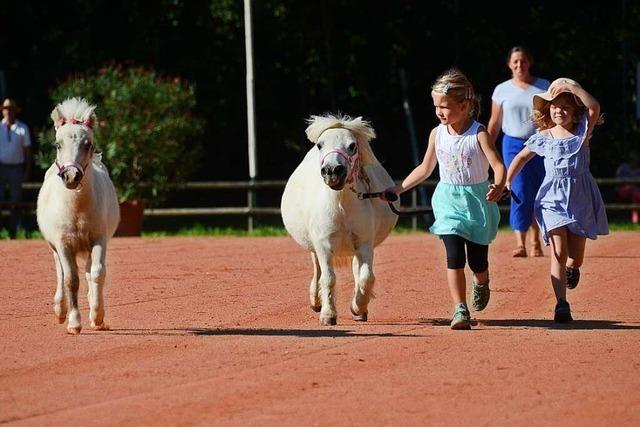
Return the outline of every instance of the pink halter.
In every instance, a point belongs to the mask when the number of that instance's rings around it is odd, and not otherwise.
[[[80,172],[81,176],[84,176],[86,168],[74,161],[65,162],[65,163],[61,165],[56,158],[55,163],[58,169],[57,175],[62,178],[64,174],[69,168],[74,167]],[[91,159],[93,156],[96,147],[92,144],[91,145],[89,157]],[[89,164],[91,161],[89,159]]]
[[[81,176],[84,176],[86,167],[84,167],[78,163],[73,161],[66,162],[61,165],[56,158],[55,163],[58,170],[57,175],[62,178],[64,174],[69,168],[74,167],[80,172]],[[58,122],[58,128],[66,124],[77,124],[84,125],[93,131],[93,122],[90,118],[83,121],[72,118],[67,120],[65,119],[60,119]],[[91,140],[91,150],[90,157],[92,157],[95,147]]]
[[[84,175],[84,170],[85,170],[79,163],[71,161],[65,163],[61,165],[60,164],[57,159],[56,159],[55,163],[58,169],[58,171],[57,175],[62,178],[62,177],[67,170],[72,167],[76,168],[81,174],[83,177]]]
[[[350,172],[347,178],[346,183],[352,183],[357,176],[357,172],[356,172],[359,168],[359,154],[357,151],[354,155],[350,156],[342,149],[333,149],[326,153],[322,158],[320,164],[321,168],[323,166],[325,158],[330,154],[335,153],[341,156],[346,159],[349,164],[350,168]]]
[[[58,126],[59,127],[60,127],[66,124],[78,124],[83,125],[87,127],[92,130],[93,130],[93,125],[94,125],[93,121],[89,118],[85,120],[84,121],[73,118],[67,120],[65,119],[61,119],[57,122]]]

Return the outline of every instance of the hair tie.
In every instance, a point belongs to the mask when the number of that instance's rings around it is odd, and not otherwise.
[[[73,124],[78,124],[83,125],[87,127],[92,130],[93,130],[93,123],[91,119],[89,118],[83,121],[79,120],[75,118],[72,118],[67,120],[65,119],[60,119],[58,122],[58,127],[60,127],[68,123]]]

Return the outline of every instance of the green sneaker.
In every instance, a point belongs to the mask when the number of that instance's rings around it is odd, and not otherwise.
[[[472,289],[473,287],[473,300],[472,304],[475,311],[482,311],[487,305],[489,301],[490,297],[490,290],[489,285],[490,281],[488,280],[484,283],[477,283],[474,279]]]
[[[464,303],[459,303],[455,308],[453,313],[453,317],[451,323],[451,329],[461,330],[467,330],[471,329],[471,320],[469,311],[467,305]]]

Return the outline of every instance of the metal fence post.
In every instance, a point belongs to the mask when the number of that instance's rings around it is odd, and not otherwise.
[[[246,74],[247,112],[248,146],[250,186],[248,193],[248,206],[250,210],[254,208],[255,202],[255,180],[258,175],[255,123],[254,78],[253,49],[253,37],[251,4],[251,0],[244,0],[244,16],[245,38]],[[249,232],[253,232],[253,213],[251,210],[248,217],[248,228]]]
[[[248,233],[252,233],[254,229],[254,225],[253,210],[255,206],[255,193],[254,188],[255,182],[252,178],[250,181],[250,186],[247,192],[248,201],[247,201],[249,212],[247,222]]]
[[[412,189],[411,196],[411,204],[412,208],[417,208],[417,188],[419,187],[415,187]],[[412,230],[415,231],[417,230],[417,226],[418,216],[419,215],[416,214],[412,215]]]

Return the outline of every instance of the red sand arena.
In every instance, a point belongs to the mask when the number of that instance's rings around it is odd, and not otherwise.
[[[588,243],[581,284],[568,294],[576,321],[564,327],[551,323],[554,300],[548,278],[549,258],[511,259],[512,235],[506,232],[490,248],[493,296],[485,312],[472,314],[477,322],[471,331],[451,331],[448,326],[451,307],[447,289],[444,251],[436,237],[428,234],[393,235],[376,250],[376,298],[370,306],[369,323],[355,323],[348,314],[353,284],[348,268],[339,269],[337,291],[338,327],[322,327],[308,305],[308,285],[311,273],[309,256],[289,238],[119,238],[112,240],[107,257],[106,318],[110,331],[95,332],[87,327],[86,283],[81,281],[81,301],[84,329],[80,336],[68,336],[63,325],[56,324],[52,309],[55,275],[52,257],[43,241],[0,241],[0,334],[2,345],[0,364],[0,423],[15,425],[279,425],[430,425],[457,426],[499,425],[640,426],[640,233],[618,232]]]

